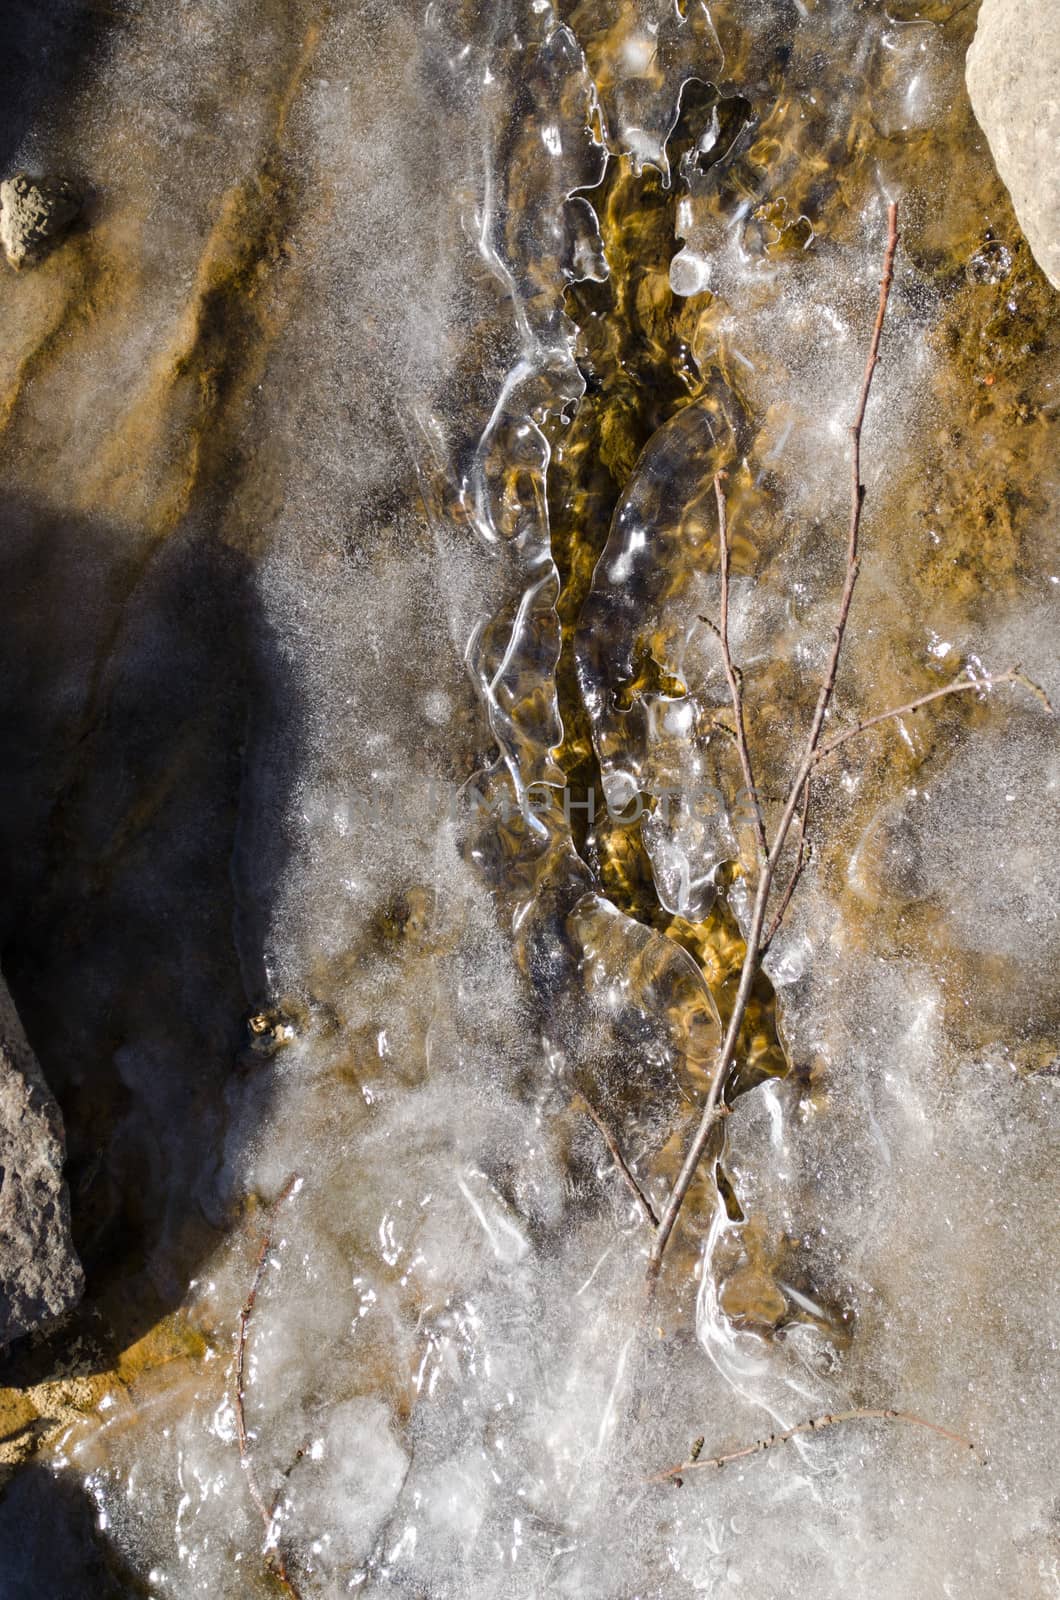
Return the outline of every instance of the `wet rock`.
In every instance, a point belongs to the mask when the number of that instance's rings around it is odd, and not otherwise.
[[[1060,97],[1056,91],[1060,75],[1060,10],[1052,0],[983,0],[974,40],[967,56],[966,79],[973,110],[985,133],[999,174],[1010,193],[1017,218],[1036,258],[1054,286],[1060,289]]]
[[[16,270],[40,260],[64,234],[79,212],[82,200],[73,185],[63,179],[33,178],[23,172],[0,183],[0,241],[7,260]]]
[[[84,1277],[70,1235],[68,1197],[61,1170],[65,1149],[60,1111],[44,1080],[4,984],[0,978],[0,1347],[58,1317],[80,1299]]]

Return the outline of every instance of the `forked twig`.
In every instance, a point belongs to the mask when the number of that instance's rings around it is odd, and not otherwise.
[[[916,1414],[893,1408],[858,1408],[809,1419],[790,1428],[770,1435],[742,1448],[705,1458],[696,1452],[687,1460],[648,1478],[648,1482],[674,1481],[679,1486],[687,1473],[707,1469],[720,1469],[726,1465],[766,1451],[799,1435],[817,1432],[840,1423],[873,1419],[903,1422],[926,1429],[971,1451],[980,1461],[985,1460],[974,1443],[966,1437]]]
[[[585,1111],[600,1133],[616,1166],[626,1183],[645,1219],[653,1228],[658,1226],[658,1218],[655,1211],[625,1159],[613,1133],[584,1094],[579,1092],[575,1097],[575,1102]]]
[[[859,542],[866,488],[861,481],[861,437],[891,289],[898,238],[897,206],[891,203],[877,311],[851,432],[851,486],[845,575],[829,657],[800,759],[787,794],[771,845],[765,849],[760,796],[754,784],[744,724],[742,685],[728,647],[728,596],[729,540],[722,473],[713,479],[719,517],[722,593],[721,627],[714,629],[721,643],[734,711],[735,731],[744,776],[754,808],[762,855],[736,996],[696,1130],[660,1218],[648,1260],[649,1287],[656,1281],[667,1244],[716,1122],[755,981],[764,956],[783,919],[808,859],[807,823],[812,777],[818,767],[850,740],[867,729],[912,713],[934,701],[957,693],[987,692],[1005,683],[1018,684],[1032,692],[1051,714],[1052,708],[1043,690],[1016,667],[996,676],[977,678],[967,675],[893,709],[870,716],[823,742],[825,723],[833,696],[859,569]],[[800,819],[795,863],[767,931],[763,932],[779,866],[796,816]]]
[[[761,866],[737,993],[697,1129],[663,1211],[649,1257],[648,1270],[649,1286],[656,1281],[666,1246],[709,1139],[718,1106],[732,1065],[752,988],[760,966],[763,929],[774,878],[797,809],[815,760],[827,711],[833,692],[858,571],[859,534],[865,491],[860,479],[860,439],[888,303],[898,239],[896,204],[888,208],[888,230],[877,312],[852,430],[852,484],[846,572],[827,670],[819,693],[802,758],[792,783],[773,841]]]
[[[292,1174],[271,1208],[268,1224],[261,1240],[250,1290],[239,1315],[239,1332],[236,1357],[234,1406],[240,1457],[250,1495],[262,1519],[267,1538],[271,1535],[277,1506],[276,1500],[268,1506],[261,1491],[249,1449],[249,1439],[245,1414],[245,1366],[250,1322],[264,1275],[272,1240],[272,1224],[277,1211],[298,1188],[300,1180],[297,1174]],[[302,1600],[301,1592],[289,1572],[282,1550],[278,1548],[267,1556],[267,1565],[293,1600]]]
[[[870,728],[914,713],[931,702],[956,694],[976,691],[983,695],[1003,684],[1014,684],[1028,689],[1036,695],[1049,713],[1053,715],[1053,709],[1043,689],[1022,673],[1017,666],[1003,673],[979,678],[963,676],[946,685],[924,694],[902,705],[863,719],[819,746],[814,757],[814,765],[819,766],[844,744]]]
[[[1036,695],[1052,716],[1053,709],[1044,690],[1015,667],[1001,674],[976,678],[964,676],[944,686],[924,694],[902,705],[863,719],[818,746],[814,758],[814,771],[849,741],[869,729],[914,714],[930,703],[957,694],[975,691],[984,695],[1004,684],[1015,684],[1027,688]],[[764,959],[782,922],[810,854],[810,848],[806,833],[811,777],[807,778],[800,808],[798,846],[795,864],[780,903],[761,946],[759,958]]]

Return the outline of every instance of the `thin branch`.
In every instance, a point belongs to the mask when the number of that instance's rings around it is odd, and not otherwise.
[[[759,960],[764,959],[779,928],[796,889],[811,852],[810,842],[807,837],[807,827],[810,803],[811,781],[809,775],[804,785],[800,809],[796,859],[780,903],[760,947]]]
[[[806,780],[815,762],[825,718],[834,690],[846,629],[859,570],[860,527],[866,491],[861,481],[861,435],[874,372],[879,358],[879,350],[893,276],[894,259],[898,241],[896,203],[888,207],[888,232],[876,319],[864,372],[857,410],[851,429],[851,499],[846,571],[837,620],[833,633],[833,646],[807,737],[804,756],[790,790],[772,851],[779,856],[795,813]]]
[[[721,588],[719,638],[721,646],[724,668],[730,691],[737,745],[745,787],[752,811],[760,860],[764,860],[768,854],[768,844],[746,734],[741,675],[732,660],[728,629],[730,548],[723,472],[718,472],[713,479],[719,526],[719,557]]]
[[[877,314],[852,429],[852,486],[846,574],[828,667],[821,687],[802,758],[793,782],[773,841],[760,872],[737,994],[697,1129],[663,1211],[648,1261],[648,1286],[656,1282],[666,1246],[709,1139],[720,1100],[733,1063],[743,1021],[761,958],[761,944],[768,902],[776,872],[802,793],[814,764],[827,709],[832,696],[858,570],[858,543],[865,491],[860,479],[860,438],[879,349],[893,275],[894,260],[898,242],[897,207],[892,203],[888,210],[888,230]]]
[[[679,1485],[685,1475],[693,1471],[708,1469],[720,1469],[726,1465],[766,1451],[799,1435],[815,1433],[840,1423],[875,1419],[901,1422],[921,1427],[969,1450],[982,1462],[983,1457],[972,1441],[964,1436],[911,1412],[890,1408],[858,1408],[813,1418],[759,1440],[745,1447],[706,1458],[695,1452],[690,1459],[651,1476],[647,1482],[675,1481]]]
[[[814,760],[814,770],[845,744],[868,729],[915,713],[927,704],[955,694],[975,691],[985,695],[1005,683],[1025,688],[1036,696],[1050,715],[1055,714],[1047,695],[1039,685],[1024,674],[1017,666],[999,674],[977,678],[966,676],[957,679],[949,684],[924,694],[902,705],[861,720],[818,747]],[[808,777],[800,810],[798,852],[795,866],[780,904],[761,946],[760,957],[764,958],[779,928],[810,853],[809,845],[805,838],[810,782]]]
[[[818,766],[847,742],[870,728],[914,713],[929,703],[956,694],[977,691],[985,694],[999,686],[1008,683],[1027,688],[1037,696],[1051,715],[1054,711],[1044,691],[1015,667],[1003,673],[981,678],[963,676],[944,686],[924,694],[902,705],[863,719],[819,746],[814,756],[814,765]]]
[[[311,1447],[309,1443],[299,1446],[287,1467],[282,1470],[280,1483],[278,1485],[269,1508],[270,1526],[277,1513],[286,1491],[287,1481],[294,1470],[310,1451]]]
[[[628,1165],[612,1132],[593,1106],[583,1094],[579,1093],[574,1098],[598,1129],[617,1167],[647,1222],[654,1228],[658,1226],[658,1217],[650,1202],[638,1183],[636,1178]]]
[[[261,1516],[267,1538],[271,1535],[277,1502],[267,1505],[260,1487],[249,1450],[249,1439],[245,1414],[245,1370],[250,1322],[264,1275],[272,1240],[273,1221],[278,1210],[300,1185],[298,1174],[292,1174],[271,1209],[268,1224],[260,1242],[253,1280],[246,1300],[240,1312],[235,1377],[235,1414],[240,1457],[250,1495]],[[290,1574],[282,1551],[278,1548],[267,1556],[267,1565],[293,1600],[302,1600],[301,1593]]]

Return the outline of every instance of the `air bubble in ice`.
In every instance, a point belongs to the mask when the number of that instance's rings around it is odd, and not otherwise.
[[[710,280],[710,263],[701,256],[686,248],[678,252],[671,260],[669,272],[670,285],[674,294],[683,297],[688,297],[699,293],[708,288]]]

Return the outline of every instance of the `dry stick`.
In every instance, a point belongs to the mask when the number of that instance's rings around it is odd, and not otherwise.
[[[689,1472],[705,1469],[719,1469],[728,1464],[760,1453],[802,1434],[813,1433],[840,1423],[873,1419],[899,1421],[924,1428],[969,1450],[979,1459],[983,1459],[973,1442],[966,1437],[913,1413],[891,1408],[860,1408],[842,1412],[832,1413],[808,1420],[739,1449],[706,1458],[696,1455],[686,1461],[651,1476],[647,1482],[679,1481]]]
[[[235,1380],[235,1411],[240,1458],[251,1497],[261,1516],[267,1537],[271,1534],[276,1505],[268,1506],[260,1489],[249,1451],[249,1440],[245,1416],[245,1367],[249,1325],[264,1274],[272,1239],[272,1220],[278,1210],[296,1189],[300,1180],[297,1174],[292,1174],[271,1209],[270,1220],[261,1240],[251,1287],[240,1313]],[[267,1565],[294,1600],[302,1600],[301,1593],[289,1573],[282,1551],[277,1548],[268,1559]]]
[[[851,503],[846,570],[838,617],[833,633],[833,647],[812,720],[802,761],[791,787],[769,858],[774,870],[785,842],[805,783],[815,763],[825,718],[833,693],[854,591],[859,571],[859,540],[862,511],[866,492],[860,476],[860,446],[862,429],[874,372],[878,361],[881,336],[893,277],[893,264],[898,241],[896,203],[888,207],[888,234],[878,308],[855,419],[851,427],[852,451]]]
[[[297,1449],[290,1463],[281,1473],[281,1481],[277,1488],[269,1509],[269,1516],[270,1526],[278,1510],[285,1493],[288,1479],[293,1471],[309,1452],[311,1444],[307,1443]]]
[[[641,1188],[627,1163],[615,1138],[610,1129],[593,1106],[583,1094],[579,1093],[576,1100],[598,1129],[618,1169],[625,1181],[646,1220],[653,1227],[658,1227],[658,1218],[653,1207]]]
[[[949,684],[924,694],[902,705],[861,720],[818,747],[814,759],[814,770],[849,741],[871,728],[916,712],[929,703],[955,694],[975,691],[984,695],[1006,683],[1026,688],[1038,698],[1050,716],[1056,714],[1044,690],[1016,666],[1002,673],[975,678],[967,676],[959,678]],[[805,836],[810,782],[808,778],[801,807],[798,854],[794,869],[781,902],[760,949],[760,960],[764,958],[782,921],[810,852]]]
[[[725,473],[719,472],[713,477],[719,527],[719,552],[721,589],[719,639],[732,703],[736,740],[745,787],[751,804],[760,859],[764,860],[768,853],[768,845],[758,792],[754,777],[744,718],[741,674],[733,662],[730,649],[728,625],[730,549],[728,530],[727,509],[724,491]]]
[[[759,962],[763,960],[783,920],[810,854],[810,845],[806,835],[810,805],[811,779],[807,777],[803,790],[799,814],[799,829],[795,862],[780,903],[760,947]]]
[[[763,927],[774,878],[801,796],[815,761],[827,709],[832,696],[858,570],[858,543],[865,492],[860,480],[860,439],[888,302],[898,238],[896,204],[888,208],[888,232],[877,313],[852,430],[852,487],[846,573],[833,640],[833,647],[808,734],[805,751],[792,784],[772,845],[761,867],[747,939],[745,956],[733,1009],[696,1132],[662,1214],[647,1264],[649,1287],[657,1280],[666,1246],[718,1116],[719,1103],[736,1051],[736,1046],[760,960]]]
[[[818,747],[814,757],[815,769],[851,739],[871,728],[916,712],[927,704],[951,695],[973,691],[985,694],[1006,683],[1027,687],[1040,699],[1051,716],[1053,709],[1044,691],[1016,667],[1000,674],[978,678],[962,677],[945,686],[926,693],[902,705],[861,720]],[[760,960],[764,959],[781,924],[810,854],[806,833],[810,788],[809,777],[805,785],[800,811],[798,849],[794,867],[780,904],[760,948]]]
[[[1053,715],[1053,709],[1044,691],[1017,668],[1011,668],[1006,672],[981,678],[961,677],[944,686],[924,694],[905,704],[859,721],[820,746],[814,755],[814,763],[817,767],[849,740],[874,726],[912,714],[929,703],[954,694],[976,691],[985,694],[1002,684],[1010,683],[1030,689],[1042,702],[1049,713]]]

